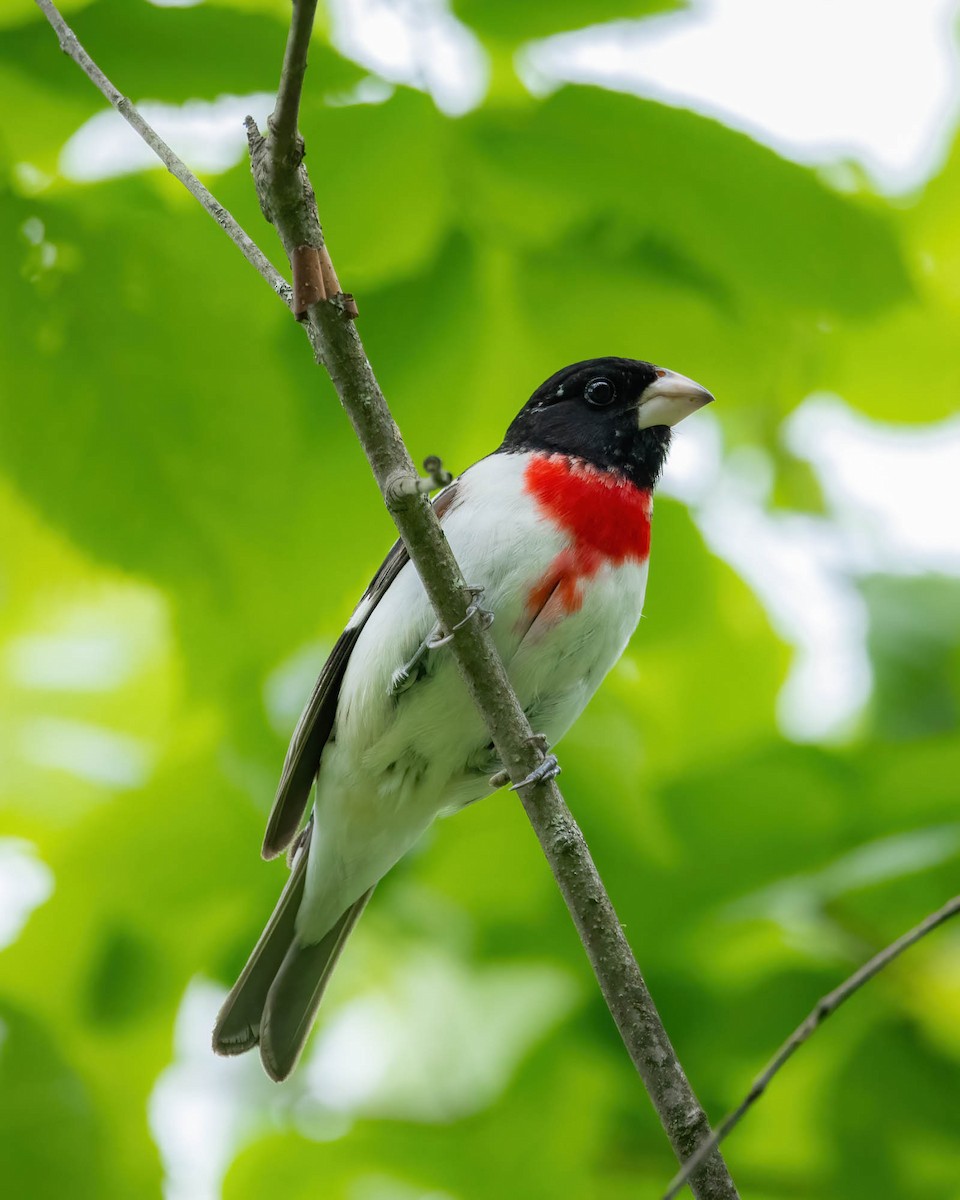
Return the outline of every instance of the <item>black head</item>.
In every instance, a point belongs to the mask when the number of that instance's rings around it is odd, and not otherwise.
[[[653,488],[662,470],[671,439],[671,426],[713,399],[710,393],[690,379],[644,361],[609,357],[578,362],[556,373],[540,386],[510,425],[500,450],[506,452],[534,450],[561,453],[582,459],[600,468],[618,471],[639,487]]]

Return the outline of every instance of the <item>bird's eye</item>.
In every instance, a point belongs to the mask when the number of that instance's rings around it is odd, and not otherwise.
[[[588,404],[595,407],[606,407],[616,399],[616,390],[614,384],[606,378],[596,378],[588,383],[584,392],[584,397]]]

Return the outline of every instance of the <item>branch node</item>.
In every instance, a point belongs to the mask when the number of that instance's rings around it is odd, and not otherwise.
[[[412,496],[428,494],[432,491],[448,486],[453,480],[453,475],[443,467],[441,458],[432,454],[424,459],[423,465],[425,476],[419,477],[409,472],[399,470],[389,477],[384,488],[384,494],[388,507],[392,512],[396,508],[402,508],[406,499]]]
[[[385,482],[383,490],[384,499],[389,510],[393,512],[402,509],[406,506],[406,502],[410,497],[422,494],[423,490],[420,486],[420,478],[413,473],[403,470],[398,470],[391,474]]]
[[[274,151],[281,164],[286,170],[293,172],[297,170],[306,156],[305,140],[299,132],[295,130],[288,147],[285,143],[282,129],[278,134],[276,112],[268,117],[267,123],[270,139],[274,146]]]

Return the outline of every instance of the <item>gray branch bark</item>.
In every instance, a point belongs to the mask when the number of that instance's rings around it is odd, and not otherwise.
[[[416,567],[444,631],[458,627],[450,647],[510,779],[519,783],[542,761],[543,752],[511,686],[494,644],[480,622],[465,619],[472,598],[430,504],[415,485],[418,475],[369,364],[342,292],[307,307],[302,322],[318,363],[325,367],[365,452],[386,504]],[[554,782],[522,787],[519,795],[563,896],[625,1046],[644,1083],[680,1163],[686,1161],[710,1136],[710,1126],[671,1044],[581,832]],[[248,119],[251,158],[262,210],[275,226],[291,263],[304,245],[322,250],[324,243],[313,192],[302,162],[302,145],[297,132],[297,114],[315,0],[296,0],[276,108],[265,139]],[[738,1194],[719,1151],[713,1148],[688,1181],[697,1200],[736,1200]],[[58,32],[62,49],[76,60],[116,108],[115,94],[129,111],[136,112],[102,76],[49,0],[35,0]],[[198,182],[138,115],[131,123],[205,207],[231,218]],[[277,291],[281,290],[245,249],[248,258]]]

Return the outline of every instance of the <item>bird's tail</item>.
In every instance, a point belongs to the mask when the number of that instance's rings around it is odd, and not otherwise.
[[[330,931],[316,944],[304,945],[297,938],[295,920],[303,896],[308,847],[305,843],[295,859],[291,873],[274,911],[238,979],[221,1008],[213,1033],[213,1050],[222,1055],[239,1055],[259,1044],[263,1066],[270,1077],[280,1082],[292,1072],[309,1034],[324,991],[345,942],[374,890],[369,889],[343,913]]]

